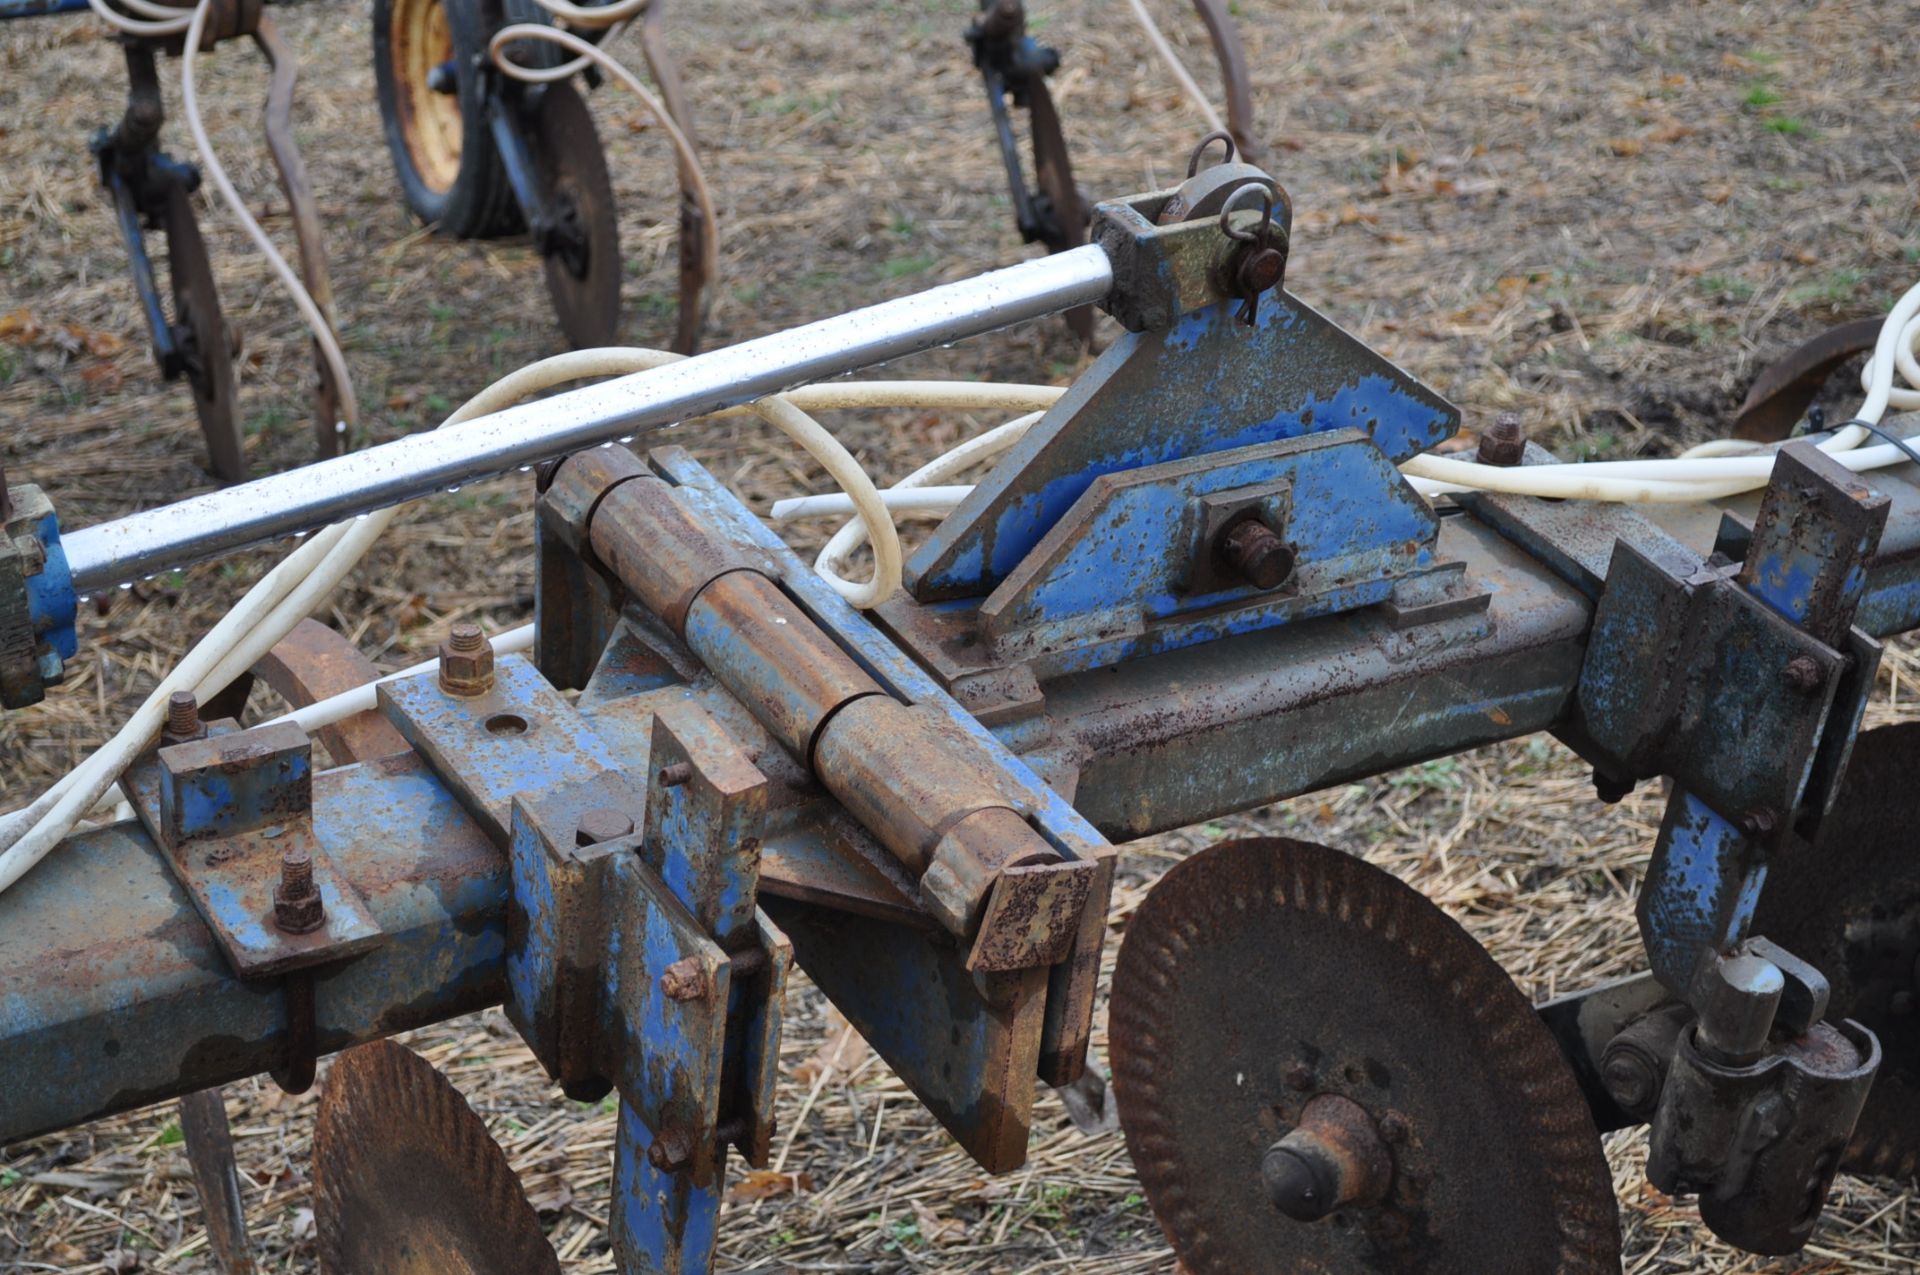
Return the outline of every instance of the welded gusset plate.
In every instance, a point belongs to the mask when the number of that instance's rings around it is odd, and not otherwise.
[[[458,1091],[428,1063],[400,1045],[381,1040],[341,1054],[326,1074],[313,1133],[314,1207],[320,1268],[325,1275],[559,1275],[560,1264],[502,1151]]]
[[[1833,809],[1812,846],[1796,842],[1774,860],[1753,918],[1753,930],[1814,965],[1830,981],[1830,1018],[1857,1020],[1880,1039],[1884,1059],[1841,1166],[1857,1173],[1920,1179],[1920,853],[1916,853],[1913,786],[1920,769],[1920,722],[1906,722],[1860,733]]]
[[[1035,968],[979,978],[966,971],[963,951],[944,936],[782,899],[765,899],[765,910],[789,937],[799,965],[974,1159],[990,1172],[1006,1172],[1025,1163],[1047,995],[1048,970]]]
[[[1192,1275],[1295,1275],[1299,1272],[1426,1271],[1618,1275],[1620,1242],[1609,1171],[1584,1100],[1553,1039],[1508,976],[1466,932],[1420,894],[1385,872],[1325,847],[1283,839],[1220,844],[1171,868],[1130,920],[1114,978],[1110,1025],[1115,1084],[1129,1149],[1160,1224]],[[1294,1221],[1274,1207],[1263,1182],[1262,1160],[1315,1099],[1329,1094],[1362,1107],[1370,1136],[1392,1161],[1375,1204],[1349,1204],[1315,1222]]]
[[[1459,414],[1450,404],[1283,289],[1264,296],[1255,327],[1239,323],[1229,302],[1184,315],[1167,330],[1130,334],[1117,341],[1007,454],[913,557],[907,573],[911,592],[922,601],[982,595],[1004,580],[1100,475],[1319,432],[1357,428],[1396,464],[1455,433]]]
[[[474,817],[486,827],[496,844],[504,847],[509,837],[511,801],[515,795],[544,791],[621,766],[621,761],[583,718],[522,656],[500,658],[493,688],[480,696],[460,697],[442,691],[433,672],[380,683],[377,689],[379,707],[415,750],[433,767]]]
[[[1345,430],[1192,457],[1101,475],[982,604],[979,621],[995,656],[1007,660],[1138,634],[1132,654],[1378,602],[1392,591],[1394,579],[1432,564],[1438,519],[1365,435]],[[1216,542],[1234,521],[1258,517],[1293,554],[1292,574],[1277,588],[1262,590],[1217,565]],[[1206,617],[1194,633],[1147,632],[1149,625],[1201,613]]]
[[[163,850],[174,876],[185,888],[236,976],[256,980],[359,955],[383,941],[382,929],[353,883],[337,869],[315,825],[310,745],[304,732],[290,722],[241,731],[231,721],[211,723],[207,738],[163,748],[130,768],[122,783],[139,819]],[[275,892],[282,882],[284,858],[304,852],[324,911],[320,925],[302,934],[283,930],[276,920]]]

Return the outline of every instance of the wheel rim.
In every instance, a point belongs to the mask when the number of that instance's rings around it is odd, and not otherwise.
[[[462,149],[463,129],[458,94],[434,91],[429,82],[432,70],[454,58],[454,45],[444,6],[437,0],[395,0],[391,12],[391,42],[396,96],[402,133],[415,171],[426,186],[438,194],[451,189],[459,173]]]

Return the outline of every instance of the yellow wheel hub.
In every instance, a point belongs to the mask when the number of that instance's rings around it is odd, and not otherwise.
[[[460,170],[463,133],[458,94],[437,92],[428,84],[432,71],[455,56],[446,13],[440,0],[395,0],[392,9],[391,52],[401,128],[416,172],[428,187],[439,194],[450,190]]]

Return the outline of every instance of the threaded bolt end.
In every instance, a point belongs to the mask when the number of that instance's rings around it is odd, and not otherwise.
[[[196,737],[201,733],[202,725],[199,717],[197,700],[193,693],[185,691],[171,693],[168,703],[165,731],[168,735],[184,739]]]
[[[286,855],[282,861],[282,889],[290,897],[299,897],[311,893],[313,888],[313,870],[310,855],[304,851],[296,851]]]
[[[451,627],[447,642],[449,649],[457,652],[468,653],[478,651],[485,643],[484,634],[478,625],[470,622],[460,622]]]

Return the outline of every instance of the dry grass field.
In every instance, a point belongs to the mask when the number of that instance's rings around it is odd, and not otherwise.
[[[1881,312],[1920,272],[1920,135],[1915,112],[1920,4],[1891,0],[1424,3],[1413,0],[1239,0],[1263,134],[1298,210],[1289,286],[1459,403],[1470,425],[1511,408],[1566,456],[1664,455],[1715,434],[1767,359],[1829,322]],[[717,346],[1021,258],[978,85],[960,38],[972,0],[667,0],[725,235],[708,343]],[[157,377],[84,141],[121,110],[119,57],[90,16],[0,26],[0,461],[11,478],[44,484],[74,526],[210,488],[189,398]],[[779,1170],[728,1205],[721,1268],[737,1272],[1162,1272],[1173,1267],[1116,1134],[1084,1137],[1043,1097],[1028,1168],[986,1180],[801,980],[791,1005]],[[1210,839],[1282,828],[1362,854],[1413,881],[1468,926],[1536,997],[1631,970],[1638,959],[1630,905],[1660,814],[1655,793],[1605,808],[1559,745],[1537,738],[1427,765],[1129,848],[1111,936],[1168,862]],[[423,233],[400,205],[374,106],[366,4],[302,0],[274,11],[304,61],[297,130],[325,217],[345,345],[365,410],[362,445],[424,428],[501,373],[561,348],[527,244],[445,242]],[[160,1106],[0,1151],[0,1270],[209,1272],[174,1111]],[[411,508],[322,616],[390,667],[423,658],[455,619],[506,628],[531,616],[530,485],[523,479],[475,486]],[[136,584],[88,612],[71,680],[42,707],[0,718],[0,803],[22,802],[94,747],[269,560],[254,554]],[[604,1271],[612,1115],[559,1097],[497,1014],[419,1032],[412,1041],[462,1088],[506,1147],[570,1272]],[[1039,34],[1064,52],[1055,88],[1084,188],[1100,196],[1170,184],[1202,128],[1114,0],[1030,0]],[[1784,1263],[1735,1257],[1640,1177],[1641,1137],[1612,1141],[1631,1273],[1920,1270],[1920,1212],[1906,1185],[1844,1179],[1811,1248]],[[287,469],[311,456],[306,345],[293,310],[224,210],[202,207],[226,311],[245,336],[241,404],[255,473]],[[671,177],[664,138],[612,87],[592,97],[621,200],[627,340],[664,342],[673,304]],[[312,1096],[288,1099],[263,1080],[227,1091],[262,1270],[314,1271],[307,1173]],[[202,60],[215,145],[268,230],[290,245],[291,225],[254,129],[266,76],[247,47]],[[827,481],[786,442],[753,422],[681,430],[682,442],[757,507]],[[902,362],[903,374],[1066,382],[1085,361],[1057,322],[1035,324]],[[877,475],[897,476],[990,420],[895,411],[829,419]],[[1152,4],[1204,84],[1213,84],[1200,25],[1174,0]],[[1893,653],[1873,720],[1910,713],[1916,664]],[[165,139],[176,155],[191,149],[177,119]]]

